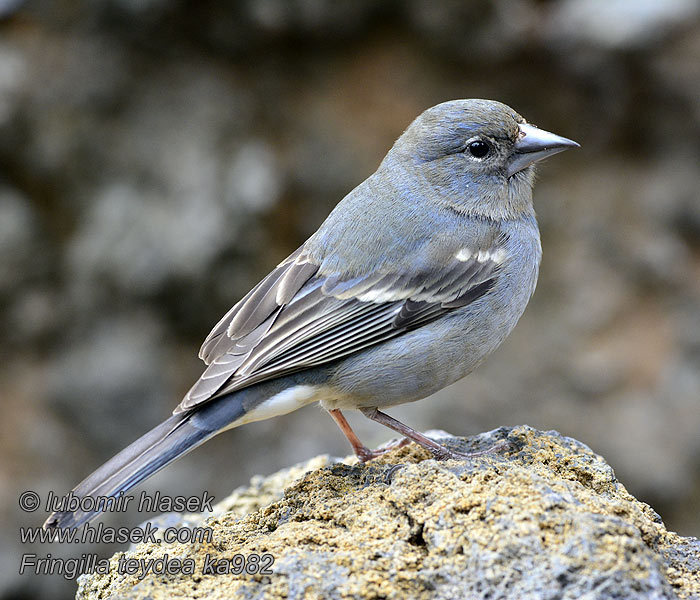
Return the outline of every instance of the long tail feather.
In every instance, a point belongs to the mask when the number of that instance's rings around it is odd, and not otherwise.
[[[190,420],[191,414],[179,414],[171,417],[144,435],[99,468],[74,488],[72,494],[78,498],[92,497],[92,498],[117,496],[121,492],[125,492],[146,479],[173,461],[201,444],[218,432],[207,427],[198,427]],[[60,511],[52,513],[44,524],[44,529],[55,528],[77,527],[91,520],[101,512],[100,507],[93,510]]]

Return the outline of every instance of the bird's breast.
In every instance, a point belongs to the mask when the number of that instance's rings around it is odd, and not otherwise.
[[[536,226],[527,225],[511,229],[503,250],[503,263],[493,286],[488,292],[469,305],[456,309],[435,321],[345,359],[332,377],[334,385],[343,392],[343,407],[374,406],[388,406],[421,399],[466,376],[500,345],[513,328],[524,311],[536,285],[541,253],[539,238]]]

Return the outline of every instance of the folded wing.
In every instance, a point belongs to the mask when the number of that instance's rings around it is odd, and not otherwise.
[[[374,273],[346,279],[336,275],[323,276],[318,273],[319,267],[300,248],[274,270],[225,315],[204,342],[199,355],[209,366],[176,409],[175,413],[189,410],[204,402],[258,382],[333,361],[431,322],[446,313],[469,304],[484,295],[494,283],[504,258],[502,246],[496,245],[491,248],[472,251],[462,249],[439,268],[418,270],[412,273]]]

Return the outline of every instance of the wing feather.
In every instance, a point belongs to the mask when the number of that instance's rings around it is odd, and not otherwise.
[[[428,269],[405,273],[370,273],[365,276],[345,279],[336,275],[325,276],[318,274],[318,266],[303,253],[303,247],[276,268],[220,321],[202,346],[201,356],[210,365],[174,412],[183,412],[211,399],[264,380],[333,361],[426,324],[453,310],[470,304],[488,292],[495,283],[504,255],[496,244],[488,251],[458,254],[440,269]]]
[[[307,260],[300,248],[278,266],[230,310],[217,324],[206,338],[200,350],[199,356],[208,365],[224,353],[248,353],[252,345],[260,340],[254,335],[249,339],[245,339],[252,333],[283,305],[290,301],[317,270],[319,266]],[[233,344],[238,341],[242,339],[241,343]],[[232,349],[238,347],[237,352]]]

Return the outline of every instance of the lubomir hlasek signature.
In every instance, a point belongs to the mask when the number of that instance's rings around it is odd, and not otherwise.
[[[50,491],[47,497],[45,511],[50,512],[73,512],[77,511],[90,512],[124,512],[129,509],[136,497],[132,495],[127,495],[123,490],[112,496],[79,496],[72,492],[64,496],[58,496]],[[158,490],[151,495],[144,491],[139,495],[138,500],[134,505],[138,512],[211,512],[213,508],[212,503],[215,498],[206,491],[198,496],[171,496],[162,494]]]

